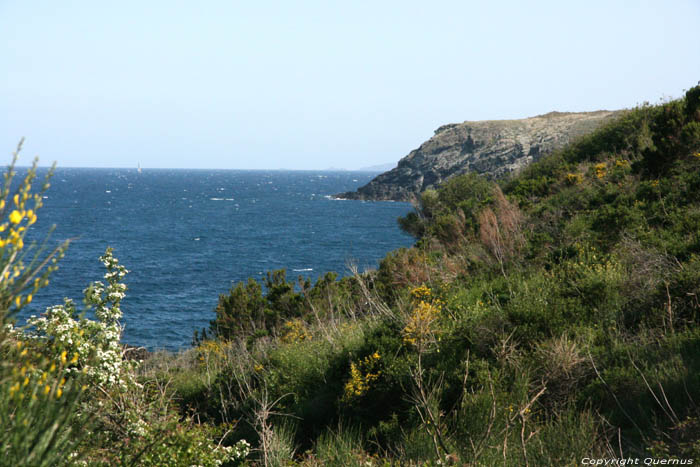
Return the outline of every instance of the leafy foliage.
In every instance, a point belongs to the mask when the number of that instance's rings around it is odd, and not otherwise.
[[[316,287],[262,294],[262,287],[252,288],[256,299],[237,303],[266,303],[261,309],[275,310],[275,324],[267,329],[271,339],[256,345],[250,366],[259,387],[265,387],[280,413],[296,417],[296,442],[304,449],[317,449],[302,462],[335,457],[374,464],[374,455],[416,464],[427,462],[516,465],[578,462],[583,457],[604,456],[611,445],[636,455],[691,455],[699,438],[688,433],[698,418],[692,401],[700,398],[697,355],[700,270],[698,266],[699,180],[698,88],[692,88],[682,100],[630,110],[615,121],[498,184],[471,174],[455,177],[438,190],[425,192],[415,212],[400,220],[401,227],[418,238],[416,247],[389,253],[377,271],[355,276],[353,287],[347,281],[323,286],[346,313],[322,320],[310,295]],[[300,300],[281,299],[285,293],[299,295]],[[233,338],[246,338],[250,331],[240,330]],[[359,449],[346,447],[350,436]]]

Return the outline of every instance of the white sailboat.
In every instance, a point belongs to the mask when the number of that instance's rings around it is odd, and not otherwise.
[[[137,172],[137,173],[141,174],[139,173],[142,173],[142,169],[140,165],[140,163],[138,163]]]

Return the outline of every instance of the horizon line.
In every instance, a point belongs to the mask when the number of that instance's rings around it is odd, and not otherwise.
[[[276,171],[316,172],[344,172],[381,173],[387,170],[346,169],[344,168],[306,169],[286,168],[216,168],[206,167],[202,168],[188,167],[148,167],[140,166],[141,171],[148,170],[211,170],[234,171]],[[106,167],[84,166],[69,166],[56,165],[54,169],[82,169],[105,170],[129,170],[138,171],[140,167],[126,166],[122,166],[118,167],[114,166]],[[40,164],[36,166],[39,169],[48,169],[53,166]],[[16,165],[15,169],[27,169],[31,167],[27,165]]]

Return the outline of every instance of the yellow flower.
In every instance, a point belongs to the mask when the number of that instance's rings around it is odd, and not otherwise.
[[[20,202],[19,201],[19,195],[17,194],[15,194],[13,198],[13,201],[15,205],[19,206]]]
[[[2,200],[0,200],[0,210],[4,209],[5,207],[5,205],[6,203],[4,199]]]
[[[578,184],[582,182],[583,178],[581,174],[569,173],[568,173],[566,177],[568,183],[573,185]]]
[[[28,294],[26,298],[26,304],[32,303],[31,302],[33,298],[33,295],[32,294]]]
[[[604,161],[595,165],[595,173],[597,178],[602,179],[606,174],[606,169],[607,165]]]
[[[45,385],[44,390],[44,395],[48,395],[51,389],[49,385]]]
[[[403,330],[403,339],[405,343],[414,345],[426,343],[431,340],[436,331],[433,324],[439,317],[440,309],[432,304],[421,301],[414,309],[412,313],[409,317],[406,325]]]
[[[16,224],[20,223],[22,219],[22,215],[18,210],[14,210],[9,214],[9,219],[11,223]]]
[[[418,301],[424,301],[430,299],[432,295],[431,289],[424,285],[415,288],[411,290],[411,294],[414,299]]]
[[[17,296],[15,299],[15,304],[18,308],[20,306],[21,302],[21,296]]]
[[[62,389],[60,388],[58,388],[56,392],[56,398],[60,398],[62,394]]]
[[[369,390],[373,382],[377,381],[381,374],[381,371],[377,369],[378,362],[381,357],[377,351],[356,363],[351,361],[350,370],[350,378],[345,385],[343,399],[347,402],[357,397],[365,395]]]
[[[63,350],[60,356],[60,359],[62,364],[65,365],[67,360],[67,351]]]

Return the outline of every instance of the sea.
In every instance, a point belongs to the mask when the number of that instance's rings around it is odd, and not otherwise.
[[[28,233],[28,239],[42,240],[55,224],[50,243],[54,245],[65,239],[73,239],[50,282],[17,317],[19,326],[31,315],[39,315],[49,306],[62,303],[66,296],[82,307],[82,292],[91,281],[101,280],[105,270],[98,259],[108,246],[114,248],[114,255],[131,272],[124,278],[128,288],[122,304],[124,332],[122,342],[134,346],[175,351],[192,346],[194,331],[209,327],[220,294],[227,294],[236,283],[251,278],[260,280],[271,270],[286,269],[288,278],[295,279],[300,276],[314,280],[331,270],[342,276],[350,274],[349,265],[356,265],[360,271],[377,267],[379,260],[392,250],[412,245],[414,240],[398,228],[397,218],[413,210],[408,203],[340,200],[332,198],[334,194],[354,190],[370,181],[377,173],[342,171],[260,171],[165,169],[114,169],[60,168],[55,171],[35,224]],[[46,169],[39,169],[39,177],[46,173]]]

